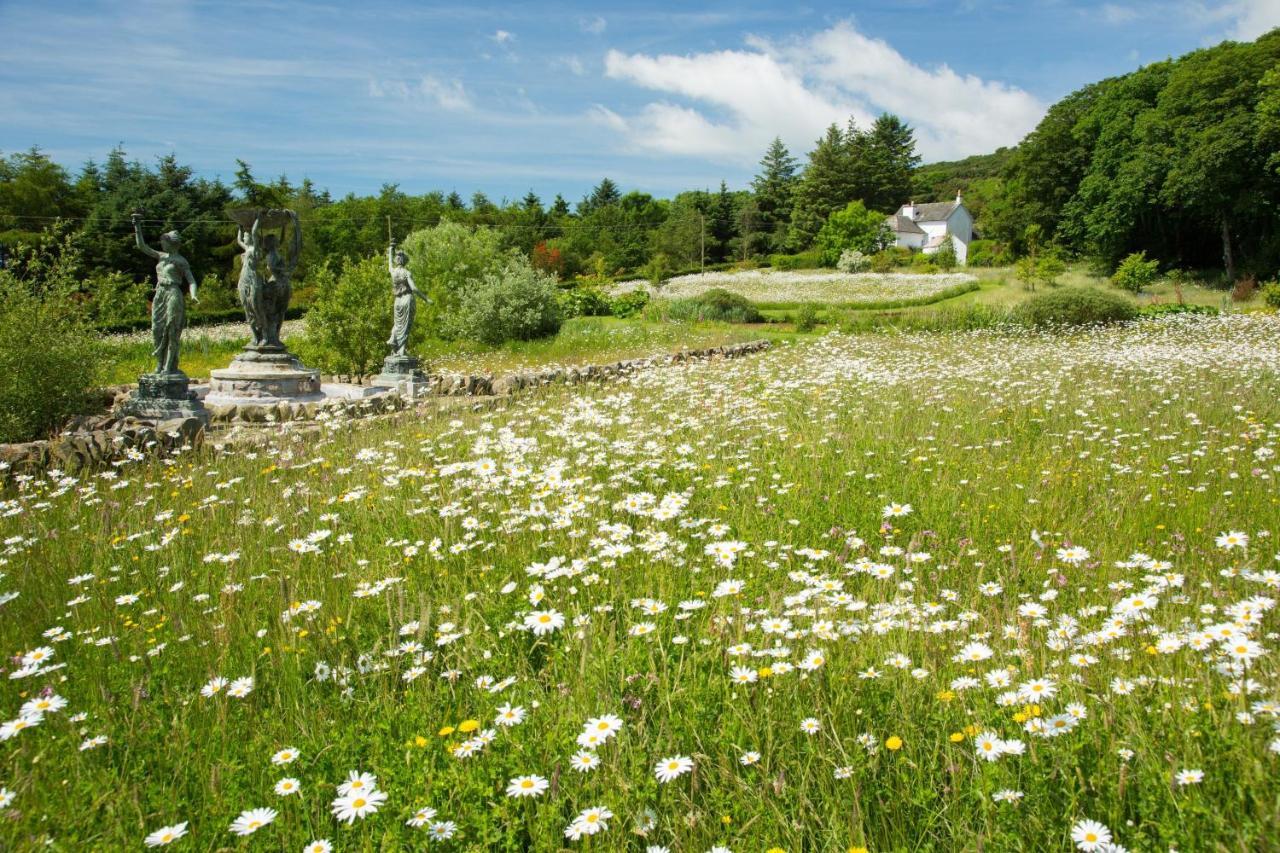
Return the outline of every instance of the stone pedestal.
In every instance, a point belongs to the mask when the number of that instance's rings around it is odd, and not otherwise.
[[[296,357],[282,347],[248,347],[235,357],[229,367],[211,372],[209,392],[204,399],[210,405],[244,404],[268,405],[282,402],[318,402],[324,399],[321,387],[319,371],[303,366]]]
[[[118,409],[118,415],[159,422],[196,417],[207,424],[209,419],[208,412],[189,387],[189,379],[184,373],[177,371],[172,373],[148,373],[140,376],[138,388]]]
[[[409,355],[390,355],[385,358],[383,372],[373,379],[371,384],[376,387],[392,388],[411,396],[426,388],[428,378],[422,370],[420,361],[417,357]]]

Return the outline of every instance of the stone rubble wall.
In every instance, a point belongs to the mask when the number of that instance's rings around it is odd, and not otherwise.
[[[299,403],[216,405],[208,406],[211,427],[222,428],[236,424],[262,424],[385,415],[407,409],[428,397],[501,399],[525,390],[559,383],[572,384],[609,380],[651,368],[693,361],[735,358],[767,350],[772,342],[763,340],[680,352],[601,364],[549,368],[512,373],[496,377],[486,374],[442,374],[429,376],[425,388],[412,398],[393,392],[361,398]],[[76,417],[62,434],[52,439],[16,444],[0,444],[0,483],[19,474],[35,474],[52,468],[69,472],[102,467],[130,455],[160,455],[201,445],[205,438],[205,425],[197,418],[176,419],[159,423],[104,415]],[[107,388],[107,397],[118,404],[130,395],[130,385]]]

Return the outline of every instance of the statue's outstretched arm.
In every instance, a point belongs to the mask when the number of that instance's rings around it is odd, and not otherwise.
[[[146,254],[153,258],[159,259],[161,254],[147,245],[143,236],[141,226],[141,214],[133,214],[131,218],[134,227],[135,239],[137,247]]]
[[[197,289],[197,283],[190,267],[189,263],[183,263],[183,272],[190,289],[190,295],[193,302],[198,302]]]
[[[242,227],[237,226],[236,242],[242,251],[247,251],[248,247],[243,238],[245,233]]]

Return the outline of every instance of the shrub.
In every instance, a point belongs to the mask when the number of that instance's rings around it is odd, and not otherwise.
[[[955,245],[953,239],[946,239],[932,256],[937,267],[943,271],[950,272],[956,268],[958,261]]]
[[[764,318],[753,304],[744,297],[720,288],[714,288],[692,298],[675,300],[667,304],[667,316],[673,320],[696,321],[714,321],[732,323],[756,323],[763,322]]]
[[[1265,302],[1269,307],[1280,309],[1280,281],[1273,281],[1262,285],[1261,291]]]
[[[836,266],[839,271],[849,273],[859,273],[867,271],[871,265],[871,259],[861,251],[854,249],[849,249],[842,252]]]
[[[564,277],[565,267],[565,261],[561,251],[556,245],[550,245],[545,241],[540,241],[533,247],[530,257],[531,264],[534,268],[552,274],[558,279]]]
[[[594,287],[587,285],[559,291],[557,297],[562,317],[567,318],[583,316],[610,316],[612,312],[611,304],[601,291]]]
[[[650,300],[648,292],[644,290],[634,290],[610,299],[610,312],[614,317],[625,318],[632,317],[643,310]]]
[[[315,288],[315,297],[306,315],[308,332],[298,346],[299,354],[305,362],[331,374],[368,375],[378,367],[389,351],[386,341],[392,326],[393,301],[385,257],[376,256],[368,259],[344,262],[340,271],[335,273],[328,263],[312,269],[310,278]],[[423,323],[416,323],[410,347],[423,337]],[[419,302],[419,317],[424,306]]]
[[[795,316],[794,323],[796,331],[801,332],[810,332],[817,326],[818,314],[817,306],[813,303],[806,303],[800,307]]]
[[[854,200],[843,209],[832,213],[818,234],[815,243],[821,253],[824,266],[835,266],[844,250],[852,249],[868,254],[881,250],[888,244],[888,229],[884,215],[867,209],[862,202]]]
[[[873,272],[880,273],[890,273],[895,267],[895,258],[889,251],[883,251],[873,255],[870,262],[870,266]]]
[[[1156,281],[1158,275],[1158,261],[1146,259],[1145,252],[1141,251],[1129,255],[1123,259],[1111,277],[1112,284],[1131,293],[1138,293]]]
[[[1238,278],[1233,287],[1231,293],[1231,299],[1236,302],[1245,302],[1250,300],[1254,295],[1257,288],[1256,278],[1251,275],[1246,275]]]
[[[1013,261],[1011,253],[1007,245],[993,240],[974,240],[969,243],[966,260],[967,267],[993,267],[1010,265]]]
[[[819,268],[822,264],[821,253],[816,251],[808,251],[795,254],[773,254],[769,256],[770,267],[782,271]]]
[[[1018,322],[1031,326],[1079,325],[1114,322],[1134,319],[1138,313],[1136,307],[1127,299],[1117,294],[1096,288],[1082,287],[1068,287],[1057,291],[1042,293],[1028,299],[1015,309],[1014,316]]]
[[[510,260],[501,270],[488,273],[461,296],[455,312],[446,322],[449,336],[470,339],[493,346],[509,340],[530,340],[555,334],[559,329],[562,321],[554,276],[535,269],[521,258]]]
[[[37,439],[53,433],[71,416],[92,411],[94,407],[93,390],[102,377],[103,362],[100,345],[85,321],[83,314],[71,301],[58,294],[35,295],[22,283],[0,270],[0,442],[13,442]]]
[[[1219,310],[1214,306],[1182,303],[1163,303],[1143,306],[1139,310],[1139,315],[1144,317],[1174,314],[1215,315],[1219,314]]]
[[[431,297],[432,305],[419,305],[419,319],[423,326],[446,338],[457,325],[447,321],[463,295],[488,275],[500,272],[514,259],[523,257],[516,248],[503,248],[501,235],[498,231],[484,227],[473,228],[456,222],[443,222],[433,227],[412,232],[404,240],[402,247],[409,257],[409,267],[418,288]],[[378,294],[390,305],[390,285],[388,276]],[[386,260],[381,260],[383,272],[386,276]]]

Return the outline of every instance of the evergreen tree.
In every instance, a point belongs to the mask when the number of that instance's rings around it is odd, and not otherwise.
[[[708,261],[722,262],[730,258],[733,241],[737,235],[737,226],[734,200],[727,188],[726,182],[722,180],[717,194],[711,208],[707,223]]]
[[[612,180],[606,177],[597,185],[587,197],[579,204],[578,211],[579,215],[586,215],[602,208],[617,204],[621,197],[620,189]]]
[[[887,214],[897,210],[899,206],[910,199],[912,174],[921,161],[915,150],[914,131],[895,115],[886,113],[877,118],[871,129],[865,136],[865,155],[862,161],[863,189],[859,196],[867,207]]]
[[[832,211],[843,209],[850,199],[852,192],[846,136],[836,124],[832,124],[808,156],[808,162],[803,175],[795,189],[788,241],[789,248],[798,251],[809,247]]]
[[[568,203],[561,194],[557,193],[549,211],[552,216],[558,218],[570,215],[570,207]]]
[[[752,188],[755,198],[753,227],[748,230],[764,232],[760,242],[764,251],[774,251],[782,248],[785,243],[785,229],[791,218],[793,196],[799,179],[797,175],[798,162],[793,158],[779,136],[775,137],[760,162],[761,172],[753,179]]]
[[[465,205],[464,201],[458,192],[455,190],[449,193],[445,201],[445,205],[449,211],[460,212],[465,210]]]

